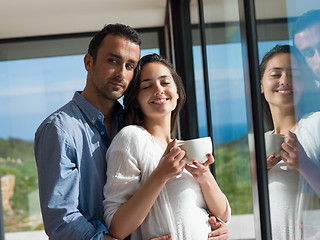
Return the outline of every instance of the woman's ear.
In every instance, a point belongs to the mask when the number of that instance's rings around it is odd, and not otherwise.
[[[263,86],[264,85],[260,84],[261,88],[261,93],[264,93]]]

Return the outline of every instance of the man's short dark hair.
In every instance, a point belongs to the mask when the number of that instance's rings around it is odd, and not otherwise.
[[[292,36],[294,41],[294,37],[296,33],[297,34],[312,26],[316,24],[320,24],[320,9],[313,9],[301,15],[296,21],[293,27]]]
[[[117,23],[115,24],[110,24],[106,25],[103,29],[96,33],[90,42],[88,49],[88,54],[90,54],[93,58],[93,62],[95,62],[100,45],[104,38],[108,35],[113,35],[122,37],[139,45],[140,47],[141,43],[141,40],[138,32],[129,26]]]

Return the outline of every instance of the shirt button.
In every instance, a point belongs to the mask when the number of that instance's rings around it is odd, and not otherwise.
[[[99,133],[102,135],[104,135],[104,132]]]
[[[99,114],[98,119],[101,120],[102,118],[101,114],[100,116]]]
[[[92,120],[93,125],[95,122],[95,120]]]

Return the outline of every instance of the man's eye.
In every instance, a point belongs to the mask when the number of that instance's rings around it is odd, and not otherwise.
[[[117,60],[115,59],[109,59],[107,60],[111,63],[117,63]]]
[[[310,58],[314,56],[315,52],[315,50],[313,49],[308,48],[310,49],[306,49],[302,51],[302,55],[308,58]]]
[[[294,79],[300,79],[302,77],[301,73],[295,73],[297,74],[293,73],[292,76]]]
[[[130,70],[134,70],[135,68],[136,67],[132,64],[128,64],[127,63],[126,68]]]

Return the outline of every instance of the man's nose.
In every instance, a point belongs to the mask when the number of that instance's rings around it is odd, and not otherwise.
[[[117,70],[116,75],[116,76],[118,79],[122,79],[121,80],[125,78],[126,73],[127,69],[126,71],[126,66],[123,64],[118,66],[116,72]]]
[[[315,53],[313,59],[314,57],[314,61],[320,65],[320,49],[316,49],[318,50],[315,50]]]

